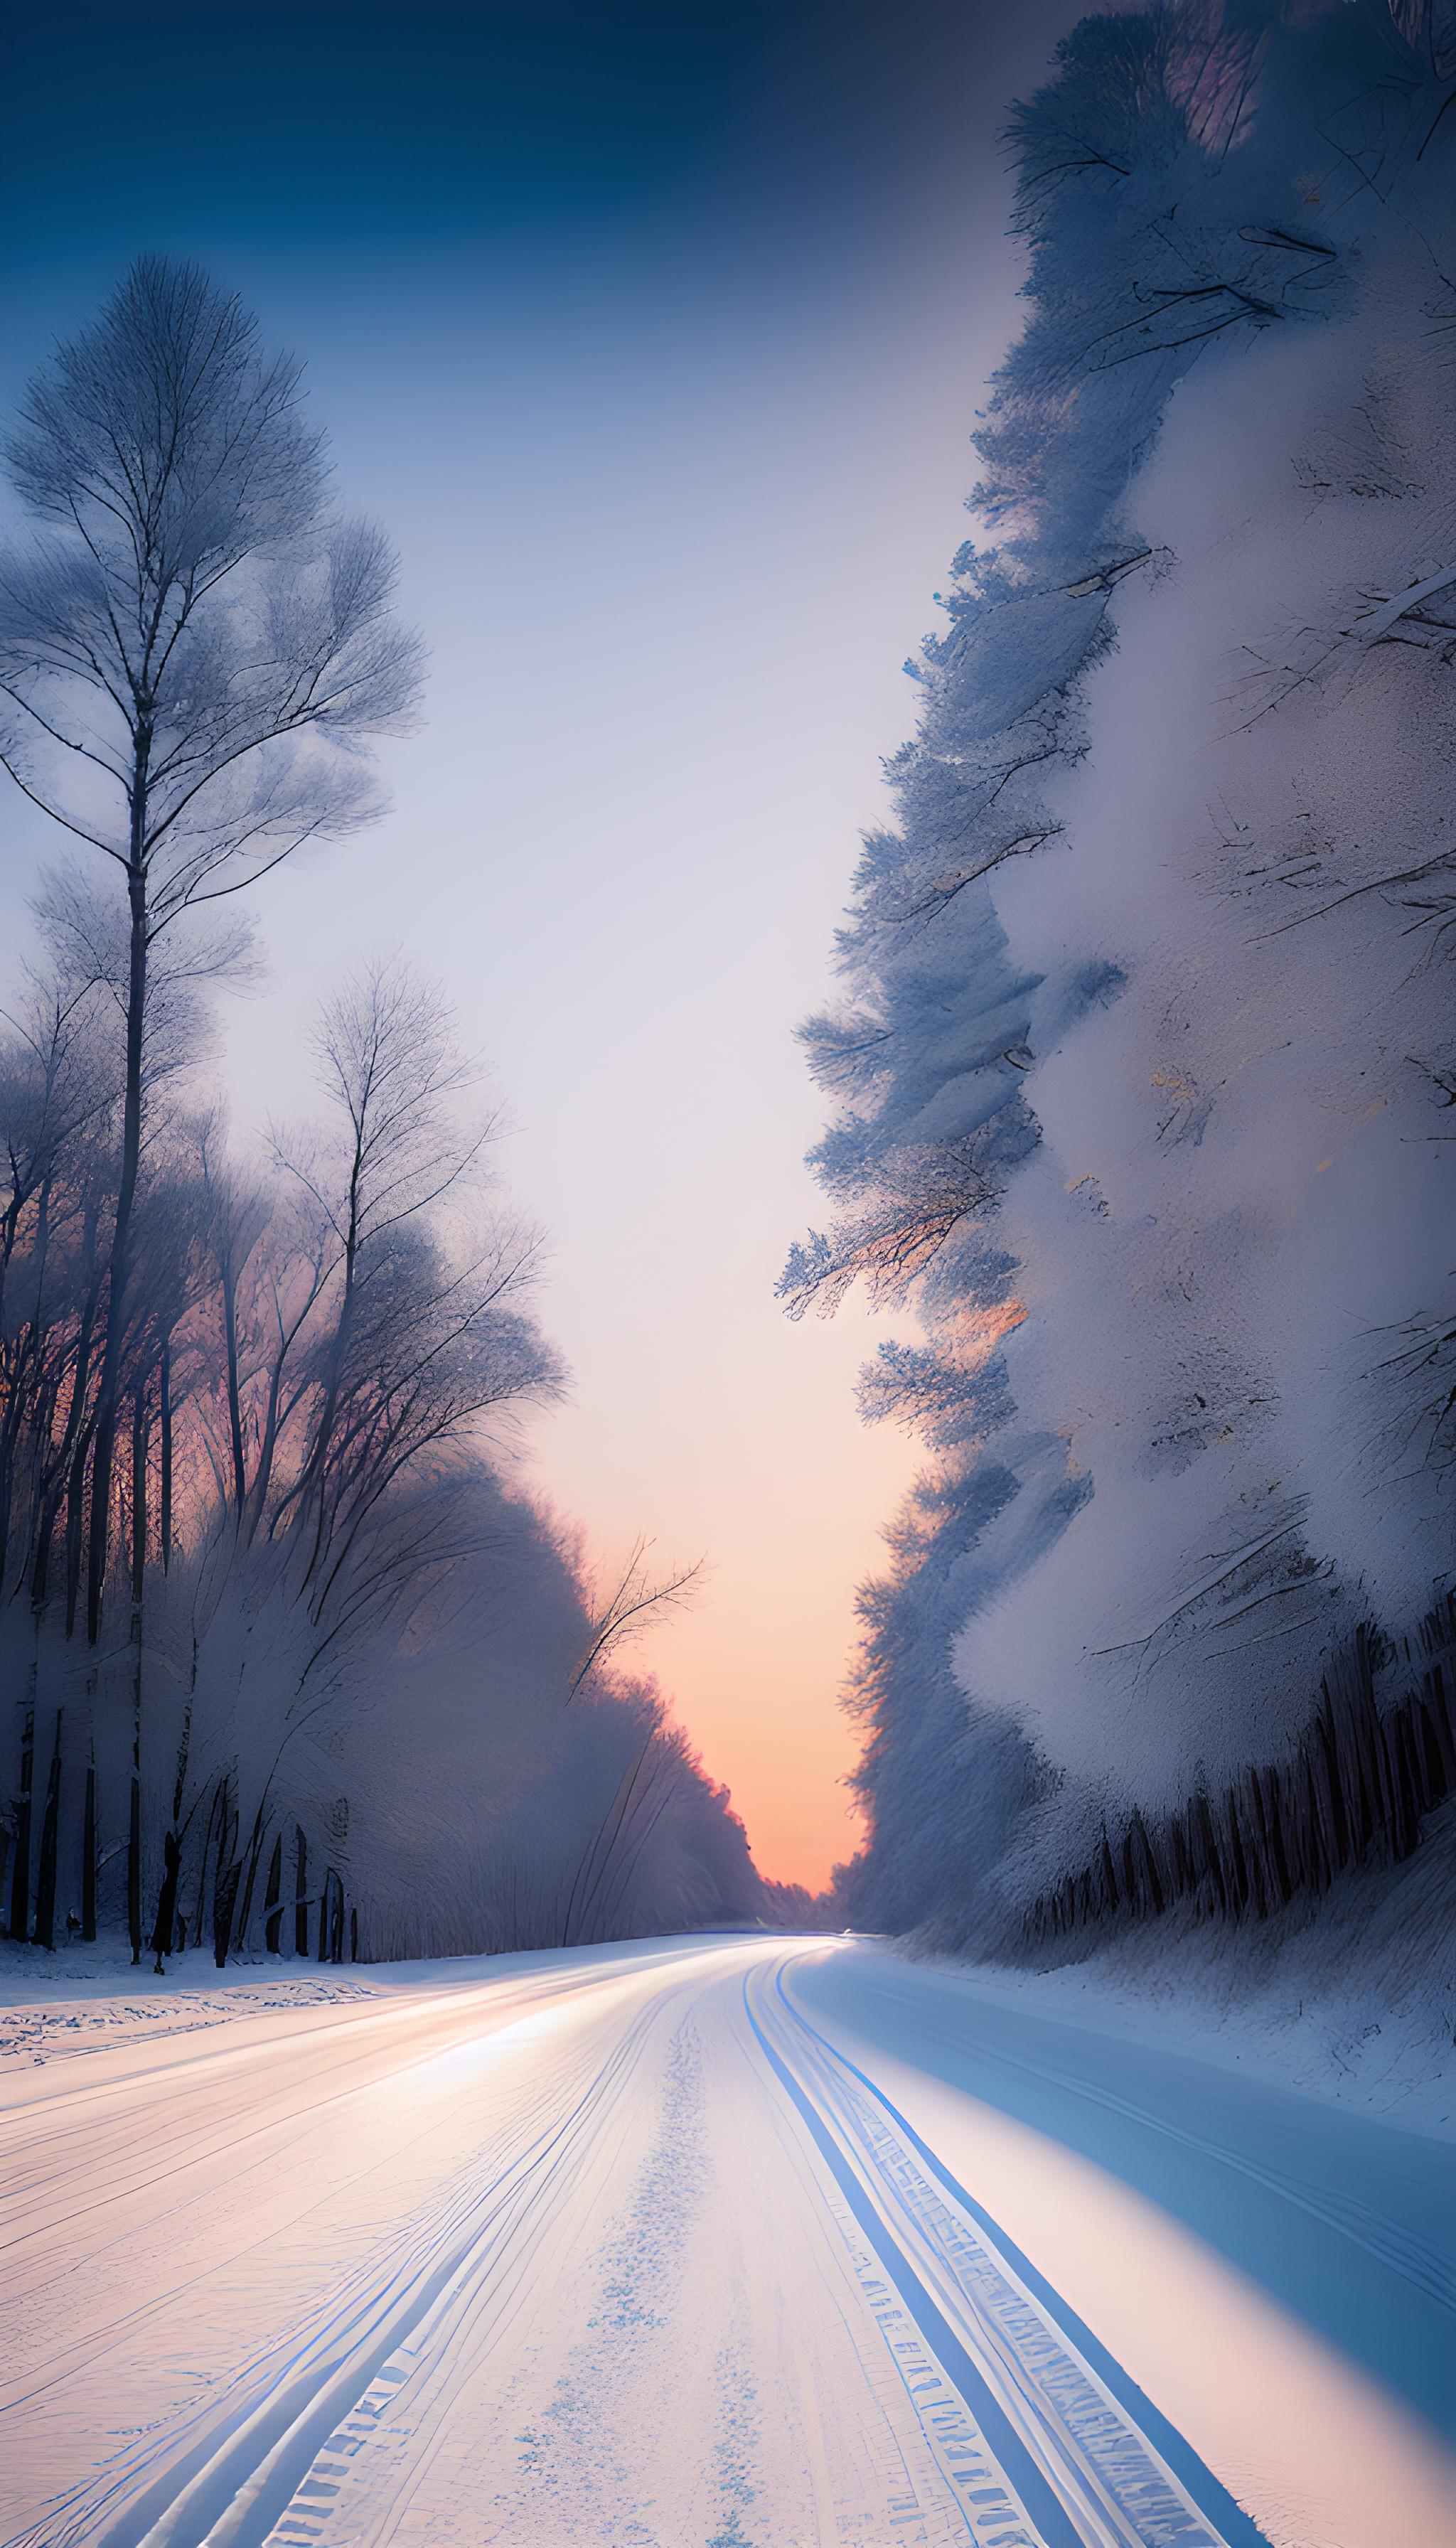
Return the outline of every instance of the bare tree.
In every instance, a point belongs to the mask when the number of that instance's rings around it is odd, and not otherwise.
[[[228,1164],[216,1123],[202,1128],[211,1282],[223,1332],[211,1321],[211,1380],[201,1411],[215,1490],[194,1613],[194,1645],[240,1651],[236,1622],[274,1612],[269,1651],[276,1684],[261,1729],[214,1710],[213,1743],[194,1759],[190,1713],[177,1779],[170,1864],[177,1863],[191,1816],[217,1799],[222,1956],[234,1922],[245,1932],[271,1814],[273,1781],[302,1735],[332,1710],[372,1637],[398,1633],[448,1573],[481,1554],[468,1506],[486,1420],[559,1393],[560,1368],[523,1306],[539,1241],[508,1215],[466,1216],[462,1208],[492,1134],[494,1118],[466,1119],[455,1104],[477,1074],[456,1047],[449,1008],[397,957],[362,968],[324,1007],[314,1045],[332,1120],[314,1134],[274,1132],[275,1162],[290,1182],[270,1197],[244,1187]],[[154,1941],[167,1935],[169,1914],[159,1905]]]
[[[700,1558],[688,1566],[671,1568],[667,1574],[654,1579],[647,1562],[653,1544],[649,1536],[638,1534],[622,1567],[589,1592],[588,1636],[569,1685],[568,1700],[576,1698],[593,1672],[614,1657],[644,1629],[650,1618],[689,1606],[702,1586],[707,1562]]]
[[[12,482],[45,530],[0,565],[0,761],[30,800],[122,871],[128,900],[127,1032],[121,1151],[93,1458],[86,1625],[92,1643],[99,1633],[142,1123],[149,957],[156,939],[185,913],[243,889],[313,836],[346,834],[378,810],[358,740],[400,730],[418,690],[419,644],[393,619],[394,557],[380,533],[328,509],[323,442],[302,422],[298,362],[260,353],[255,320],[196,268],[149,256],[136,263],[94,325],[63,346],[27,393],[4,454]]]
[[[130,1580],[130,1625],[77,1665],[64,1640],[78,1616],[117,1168],[125,1018],[115,917],[83,891],[46,902],[50,970],[37,969],[0,1020],[0,1250],[9,1278],[0,1316],[0,1684],[14,1695],[0,1850],[11,1935],[47,1947],[73,1885],[85,1936],[116,1915],[157,1961],[207,1934],[219,1962],[254,1943],[282,1949],[286,1864],[295,1946],[339,1957],[380,1906],[380,1830],[358,1837],[398,1782],[447,1822],[457,1786],[491,1801],[496,1743],[537,1764],[507,1854],[532,1830],[524,1911],[532,1940],[616,1934],[650,1913],[659,1926],[754,1898],[743,1835],[689,1763],[652,1691],[621,1686],[610,1661],[654,1610],[686,1594],[697,1569],[653,1576],[644,1543],[595,1591],[549,1522],[493,1477],[492,1455],[515,1410],[558,1394],[560,1367],[529,1313],[536,1238],[483,1177],[494,1120],[471,1103],[474,1076],[438,995],[394,959],[362,969],[327,1005],[315,1044],[328,1108],[317,1131],[275,1137],[274,1175],[232,1157],[218,1112],[197,1109],[195,976],[207,952],[168,939],[150,978],[132,1279],[123,1336],[112,1568]],[[419,1779],[416,1671],[427,1655],[458,1681],[448,1744]],[[425,1937],[464,1912],[430,1854],[390,1878]],[[501,1618],[534,1621],[539,1712],[513,1728],[520,1657],[490,1645]]]
[[[477,1066],[459,1050],[449,1006],[398,956],[376,960],[347,979],[320,1015],[314,1047],[333,1122],[320,1139],[275,1137],[275,1154],[311,1201],[322,1230],[322,1284],[309,1448],[282,1507],[294,1526],[307,1510],[313,1514],[308,1580],[318,1575],[344,1516],[371,1506],[395,1476],[500,1404],[557,1392],[560,1372],[512,1304],[529,1284],[540,1246],[534,1230],[507,1218],[493,1217],[465,1248],[440,1245],[438,1219],[479,1181],[497,1126],[494,1114],[463,1120],[456,1103],[477,1077]]]

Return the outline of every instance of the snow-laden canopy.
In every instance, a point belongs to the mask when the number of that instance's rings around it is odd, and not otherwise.
[[[1087,21],[1062,47],[1056,80],[1014,118],[1031,312],[976,441],[986,472],[971,500],[989,544],[959,552],[944,630],[922,651],[920,730],[889,769],[898,824],[868,840],[841,951],[850,1003],[806,1030],[812,1065],[840,1108],[816,1159],[838,1217],[789,1259],[789,1305],[831,1307],[852,1280],[917,1307],[926,1342],[886,1345],[865,1381],[866,1411],[919,1426],[938,1457],[894,1530],[890,1579],[867,1592],[861,1683],[873,1838],[865,1905],[875,1918],[975,1922],[992,1902],[1056,1923],[1181,1891],[1272,1901],[1378,1843],[1401,1849],[1454,1775],[1440,1604],[1450,1591],[1453,1354],[1452,760],[1456,746],[1455,72],[1431,14],[1363,1],[1322,12],[1182,6]]]

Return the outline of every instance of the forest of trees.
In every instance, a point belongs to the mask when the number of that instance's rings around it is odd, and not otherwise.
[[[1419,0],[1229,10],[1170,5],[1086,20],[1060,49],[1055,79],[1013,119],[1029,314],[976,436],[980,542],[959,552],[940,633],[915,662],[920,730],[888,769],[898,822],[868,837],[840,953],[848,1002],[804,1030],[811,1065],[837,1111],[814,1162],[836,1218],[792,1252],[781,1286],[790,1313],[831,1312],[852,1283],[919,1313],[921,1338],[884,1344],[863,1383],[865,1415],[913,1427],[931,1458],[889,1535],[890,1567],[861,1597],[864,1632],[850,1702],[864,1727],[868,1849],[841,1878],[846,1917],[958,1946],[1036,1950],[1169,1907],[1219,1923],[1314,1901],[1348,1867],[1406,1857],[1456,1786],[1451,1526],[1456,1372],[1452,772],[1456,769],[1456,57],[1448,11]]]
[[[689,1590],[690,1575],[654,1579],[640,1545],[611,1583],[594,1586],[574,1535],[507,1482],[511,1419],[560,1394],[564,1375],[530,1309],[537,1244],[488,1173],[493,1126],[442,999],[397,956],[356,968],[325,999],[313,1030],[313,1111],[249,1143],[230,1136],[213,1072],[214,997],[254,964],[246,890],[306,842],[345,839],[381,810],[368,746],[412,722],[422,650],[393,612],[394,559],[380,533],[339,513],[293,360],[265,355],[252,318],[195,269],[146,258],[32,387],[4,445],[5,468],[33,526],[0,560],[0,761],[56,838],[29,948],[9,951],[0,991],[0,1665],[7,1757],[0,1862],[8,1935],[41,1946],[124,1927],[135,1960],[184,1951],[345,1957],[569,1943],[758,1916],[768,1901],[725,1794],[709,1785],[654,1687],[621,1669],[633,1628]]]

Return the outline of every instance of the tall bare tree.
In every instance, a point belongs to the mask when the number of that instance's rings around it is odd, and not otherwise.
[[[136,262],[96,322],[62,347],[28,391],[3,455],[12,482],[41,526],[31,545],[0,560],[0,760],[27,798],[120,870],[128,901],[127,1036],[120,1163],[94,1438],[87,1581],[87,1635],[96,1641],[106,1564],[142,1123],[149,957],[159,935],[199,907],[242,890],[312,837],[347,834],[379,810],[360,740],[401,730],[418,692],[420,648],[391,613],[396,562],[381,534],[331,508],[323,442],[300,414],[300,364],[262,353],[255,319],[197,268],[150,256]]]

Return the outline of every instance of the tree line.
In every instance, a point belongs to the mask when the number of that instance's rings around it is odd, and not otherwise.
[[[1450,1494],[1455,1338],[1449,1233],[1452,628],[1447,487],[1456,453],[1439,374],[1453,245],[1451,52],[1432,7],[1357,0],[1306,24],[1269,5],[1205,22],[1173,4],[1090,16],[1059,46],[1054,77],[1010,117],[1028,318],[977,423],[976,536],[955,556],[941,625],[914,657],[918,730],[886,766],[895,818],[867,833],[837,951],[845,997],[801,1031],[831,1121],[812,1158],[829,1217],[791,1249],[779,1289],[789,1315],[831,1314],[852,1286],[919,1320],[919,1336],[883,1343],[862,1381],[862,1410],[916,1434],[926,1466],[887,1531],[888,1565],[864,1590],[848,1700],[866,1737],[859,1777],[870,1841],[839,1886],[848,1918],[974,1949],[1037,1948],[1164,1911],[1229,1926],[1318,1902],[1344,1870],[1406,1858],[1456,1788]],[[1269,397],[1268,431],[1248,432],[1238,399]]]
[[[25,397],[3,460],[35,530],[0,559],[0,764],[68,851],[40,889],[35,947],[8,989],[0,1032],[0,1643],[12,1748],[11,1802],[0,1837],[9,1935],[44,1946],[122,1918],[135,1961],[206,1942],[220,1964],[237,1951],[345,1955],[607,1935],[644,1917],[744,1916],[760,1899],[745,1840],[651,1689],[616,1669],[632,1628],[691,1580],[654,1580],[639,1547],[620,1581],[594,1592],[569,1533],[502,1486],[499,1463],[512,1417],[559,1395],[564,1375],[529,1307],[539,1239],[501,1200],[488,1171],[495,1127],[441,997],[399,956],[356,968],[324,999],[310,1039],[318,1107],[244,1156],[206,1086],[214,992],[253,963],[245,896],[306,842],[345,839],[382,810],[369,746],[412,723],[424,659],[392,605],[397,565],[385,539],[334,503],[324,440],[305,419],[298,363],[263,351],[254,319],[196,269],[151,257],[133,268],[95,324],[61,347]],[[553,1837],[524,1844],[533,1782],[562,1790]],[[536,1714],[527,1737],[481,1685],[498,1670]],[[451,1840],[428,1873],[430,1797]],[[392,1800],[409,1790],[423,1819],[411,1837]],[[444,1801],[463,1782],[474,1803],[464,1822]]]

